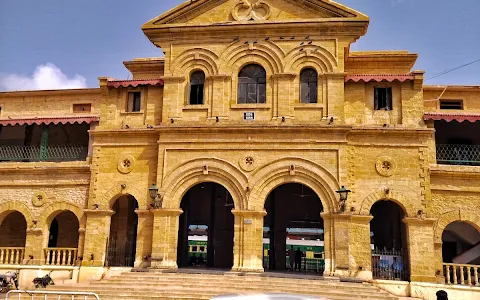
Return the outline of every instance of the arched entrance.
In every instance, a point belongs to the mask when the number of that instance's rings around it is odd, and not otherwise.
[[[0,226],[0,264],[21,264],[24,257],[24,250],[26,239],[27,222],[23,214],[17,211],[10,211],[2,220]]]
[[[444,230],[442,236],[442,255],[444,264],[445,263],[480,265],[480,232],[472,225],[466,222],[457,221],[449,224]]]
[[[114,212],[111,218],[110,232],[108,242],[107,257],[105,263],[106,266],[128,267],[133,267],[135,261],[136,245],[138,221],[138,215],[134,212],[138,208],[138,204],[135,198],[130,195],[121,195],[115,202],[112,208]]]
[[[183,197],[181,203],[181,208],[184,212],[180,216],[179,224],[177,256],[177,265],[180,267],[202,267],[232,269],[233,263],[234,217],[231,211],[235,208],[232,197],[227,189],[221,185],[216,183],[206,182],[194,186]]]
[[[370,230],[372,253],[372,269],[373,277],[377,279],[398,280],[409,280],[409,267],[406,229],[406,225],[403,221],[405,214],[404,210],[397,204],[392,201],[378,201],[371,208],[370,213],[373,217],[370,226]]]
[[[79,222],[77,217],[72,211],[63,211],[54,217],[49,226],[49,232],[47,249],[45,255],[46,263],[52,265],[74,265],[76,261],[78,252],[79,232]]]
[[[320,215],[323,210],[322,202],[312,189],[302,184],[296,183],[287,183],[276,188],[268,195],[265,205],[265,209],[268,213],[264,219],[264,270],[284,270],[309,271],[323,273],[324,269],[324,229],[323,220]]]

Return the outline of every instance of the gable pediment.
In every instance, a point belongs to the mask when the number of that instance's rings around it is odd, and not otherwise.
[[[330,19],[361,20],[368,21],[368,17],[352,9],[329,0],[203,0],[189,1],[146,23],[143,28],[165,25],[184,25],[231,23],[265,22],[266,23],[284,21]]]

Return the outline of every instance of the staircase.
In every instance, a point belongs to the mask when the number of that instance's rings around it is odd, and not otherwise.
[[[49,291],[70,291],[75,290],[93,292],[99,294],[101,300],[128,299],[144,300],[167,299],[186,300],[209,299],[215,296],[228,294],[275,293],[291,293],[324,297],[331,300],[348,300],[359,299],[382,300],[398,300],[399,298],[391,295],[367,283],[342,282],[338,280],[328,280],[315,276],[293,276],[293,274],[276,274],[268,273],[260,275],[226,272],[193,272],[129,272],[107,279],[92,282],[88,284],[62,285],[50,286]]]

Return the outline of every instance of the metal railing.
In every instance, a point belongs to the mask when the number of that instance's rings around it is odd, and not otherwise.
[[[31,146],[15,145],[0,145],[0,162],[21,162],[25,161],[30,162],[45,161],[49,162],[68,161],[78,161],[85,160],[88,152],[88,147],[84,146],[66,145]]]
[[[124,267],[132,267],[134,266],[136,247],[136,240],[131,237],[128,239],[120,239],[110,238],[107,249],[107,257],[105,262],[105,266]]]
[[[302,257],[301,263],[297,270],[305,272],[311,272],[323,274],[325,269],[325,263],[324,259],[316,258],[310,258]],[[269,256],[264,256],[263,259],[263,266],[265,270],[269,270],[270,267],[269,262]],[[285,262],[285,270],[290,270],[291,268],[290,261],[289,257],[286,257]],[[294,270],[295,268],[295,263],[294,265]]]
[[[463,285],[480,286],[479,280],[480,276],[480,265],[455,264],[449,263],[443,263],[443,270],[446,284]]]
[[[6,299],[14,299],[14,298],[19,300],[24,299],[29,299],[33,300],[35,299],[39,299],[39,296],[43,296],[40,298],[45,300],[52,299],[61,300],[64,295],[63,299],[68,299],[72,300],[76,299],[80,300],[81,299],[85,300],[92,299],[100,300],[99,294],[88,292],[68,292],[46,291],[39,291],[17,290],[10,290],[6,295]],[[13,294],[17,294],[18,295],[12,298]]]
[[[5,264],[18,265],[23,263],[25,248],[23,247],[0,247],[0,264]]]
[[[400,250],[380,250],[376,249],[372,251],[372,268],[373,278],[377,279],[392,280],[398,280],[407,281],[409,280],[408,263],[406,251]]]
[[[437,163],[441,164],[460,165],[467,165],[480,166],[480,145],[470,145],[448,144],[436,144],[436,153]]]
[[[45,262],[46,265],[63,266],[75,266],[77,258],[77,254],[78,248],[44,248]]]

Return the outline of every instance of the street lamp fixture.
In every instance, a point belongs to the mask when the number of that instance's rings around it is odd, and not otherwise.
[[[345,186],[341,186],[340,190],[336,191],[339,194],[340,198],[340,212],[345,212],[346,204],[348,198],[348,194],[351,192],[350,190],[345,188]]]
[[[163,198],[158,192],[159,189],[154,182],[151,187],[150,185],[149,192],[149,194],[152,201],[151,207],[157,209],[163,208],[162,207]]]

